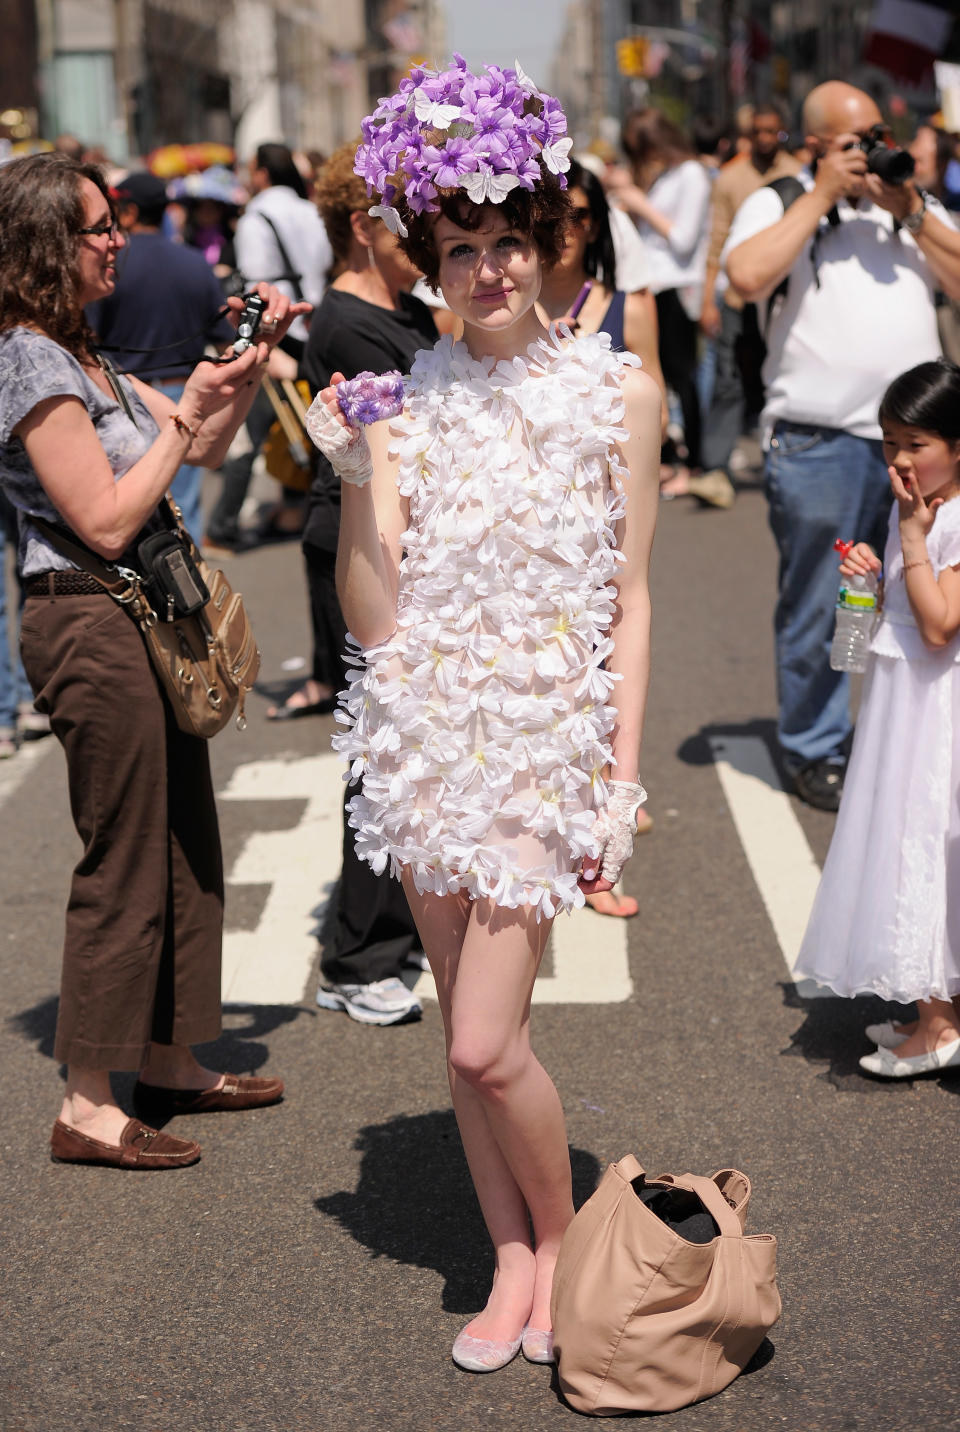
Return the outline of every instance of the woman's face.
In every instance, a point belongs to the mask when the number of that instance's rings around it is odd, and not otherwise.
[[[441,213],[433,228],[433,238],[439,257],[439,282],[444,299],[451,310],[466,323],[493,333],[508,329],[533,309],[541,287],[542,265],[539,253],[532,239],[512,228],[497,207],[487,205],[484,210],[481,227],[475,230],[466,230]]]
[[[121,232],[116,228],[110,206],[101,192],[89,179],[83,178],[81,184],[84,218],[82,228],[97,230],[77,236],[78,262],[81,289],[80,302],[85,305],[108,296],[114,290],[116,279],[116,255],[126,242]]]
[[[588,246],[596,237],[596,226],[593,220],[588,198],[584,190],[578,187],[572,187],[567,191],[572,207],[572,219],[566,233],[564,251],[556,267],[568,272],[583,272],[585,252]]]

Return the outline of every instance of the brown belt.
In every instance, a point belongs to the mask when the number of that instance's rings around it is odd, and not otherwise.
[[[84,572],[71,570],[60,570],[31,575],[24,579],[23,588],[26,596],[92,595],[100,594],[106,595],[105,587],[92,576]]]

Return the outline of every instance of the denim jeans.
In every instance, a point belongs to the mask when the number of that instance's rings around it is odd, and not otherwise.
[[[837,537],[869,542],[882,556],[892,499],[881,443],[834,429],[779,422],[775,427],[765,467],[770,526],[780,551],[779,591],[775,614],[776,659],[779,707],[778,737],[788,771],[795,771],[808,763],[832,758],[843,763],[851,725],[849,710],[849,677],[829,668],[838,577],[838,558],[832,547]]]
[[[0,492],[0,729],[11,729],[15,727],[18,706],[25,703],[33,704],[33,695],[20,658],[18,643],[11,652],[7,610],[6,558],[8,554],[15,564],[16,558],[17,528],[16,513],[6,497]]]
[[[181,510],[184,524],[199,547],[203,537],[203,516],[201,498],[203,468],[190,464],[182,464],[171,482],[170,493]],[[178,379],[153,380],[152,386],[177,403],[182,395],[185,383]]]

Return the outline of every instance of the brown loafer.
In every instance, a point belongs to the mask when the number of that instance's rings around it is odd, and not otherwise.
[[[58,1119],[54,1124],[51,1139],[51,1157],[61,1162],[93,1164],[132,1169],[160,1169],[184,1167],[197,1163],[201,1156],[200,1146],[193,1141],[177,1138],[149,1127],[135,1119],[130,1119],[121,1132],[119,1146],[107,1144],[70,1127]]]
[[[251,1109],[273,1104],[283,1099],[284,1085],[282,1079],[241,1076],[227,1074],[221,1087],[208,1090],[182,1090],[150,1085],[138,1080],[134,1087],[133,1098],[135,1108],[155,1117],[171,1117],[182,1114]]]

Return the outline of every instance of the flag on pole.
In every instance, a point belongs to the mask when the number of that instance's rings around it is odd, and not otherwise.
[[[934,61],[946,48],[954,18],[955,5],[952,0],[876,0],[864,49],[864,60],[883,69],[907,84],[917,85],[929,78]]]

